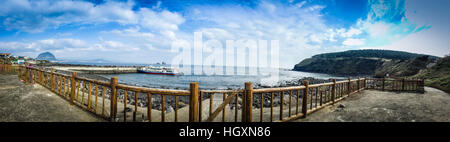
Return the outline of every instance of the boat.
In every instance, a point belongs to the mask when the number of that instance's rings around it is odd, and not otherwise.
[[[152,74],[167,75],[181,75],[181,74],[177,69],[168,67],[157,67],[149,66],[147,67],[141,67],[137,69],[138,73]]]

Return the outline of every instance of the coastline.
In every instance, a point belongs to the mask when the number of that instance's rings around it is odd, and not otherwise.
[[[51,70],[48,68],[53,68],[55,72],[71,75],[71,72],[77,72],[77,76],[92,79],[103,81],[110,81],[110,78],[105,77],[101,75],[108,74],[118,74],[137,73],[133,71],[125,71],[121,72],[120,70],[131,70],[141,66],[132,65],[128,66],[120,65],[95,65],[75,64],[53,63],[42,64],[42,65],[38,64],[37,67],[42,67],[46,70]],[[331,78],[327,79],[321,79],[313,77],[299,77],[294,79],[288,80],[281,80],[274,85],[264,85],[260,83],[254,82],[254,89],[263,88],[285,87],[294,86],[298,86],[303,85],[303,80],[308,80],[310,84],[316,84],[330,82],[333,80]],[[188,89],[190,88],[177,87],[173,87],[167,85],[161,86],[156,88],[167,89]],[[206,90],[226,90],[237,89],[235,88],[214,87],[216,88],[211,88]],[[122,84],[137,86],[142,87],[149,87],[151,86],[141,85],[136,83],[132,83],[120,82]],[[290,71],[294,71],[296,70],[284,69]],[[336,78],[337,81],[344,80]],[[104,71],[106,70],[116,70],[114,71]]]
[[[283,80],[279,81],[276,85],[269,86],[258,83],[254,83],[254,89],[265,88],[290,87],[288,86],[299,86],[303,85],[303,80],[308,80],[312,84],[316,84],[328,82],[332,82],[332,79],[320,79],[312,77],[301,77],[290,80]],[[56,64],[45,65],[37,66],[42,67],[46,70],[53,68],[55,72],[70,75],[74,71],[60,67],[76,67],[81,70],[85,68],[93,68],[97,69],[104,68],[116,68],[114,67],[130,68],[137,67],[135,66],[109,66],[87,65],[77,65],[56,63]],[[179,97],[179,101],[178,108],[175,108],[175,97],[166,97],[166,104],[167,104],[165,109],[167,113],[173,112],[174,109],[179,109],[184,107],[189,103],[189,99],[186,97]],[[75,70],[77,72],[77,76],[85,78],[103,81],[109,82],[110,78],[105,77],[100,74],[79,71]],[[154,95],[152,98],[152,109],[161,110],[161,97],[158,95]],[[147,107],[148,104],[146,95],[139,95],[138,98],[138,103],[137,101],[139,107]],[[167,89],[185,90],[190,88],[172,87],[168,85],[164,86],[158,87],[155,88]],[[127,85],[142,87],[154,88],[156,87],[151,87],[144,85],[140,85],[133,83],[118,82]],[[134,96],[130,95],[127,99],[128,105],[133,105],[137,102],[134,102]],[[123,102],[124,97],[123,95],[125,91],[123,90],[119,90],[118,95],[120,101]],[[209,89],[205,90],[232,90],[233,88],[224,89],[220,87]],[[264,97],[263,107],[268,107],[268,98]],[[260,104],[261,101],[259,97],[255,97],[254,100],[255,104]],[[209,94],[205,94],[202,99],[203,100],[211,99]],[[274,105],[278,106],[282,102],[279,100],[274,100]],[[255,105],[256,108],[260,108],[260,105]],[[129,91],[128,94],[133,94],[134,92]],[[238,101],[239,105],[240,106],[242,102]],[[87,88],[84,88],[87,93]],[[230,103],[235,103],[234,101]]]

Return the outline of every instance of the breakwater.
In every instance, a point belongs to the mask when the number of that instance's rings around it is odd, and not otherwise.
[[[137,67],[125,67],[127,66],[122,67],[118,67],[100,66],[51,66],[50,68],[57,70],[67,71],[84,73],[91,74],[111,74],[130,73],[137,73]]]

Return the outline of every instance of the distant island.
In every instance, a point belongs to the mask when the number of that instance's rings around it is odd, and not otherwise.
[[[355,76],[360,75],[376,77],[418,77],[427,79],[425,85],[441,89],[447,92],[450,92],[450,57],[448,56],[442,58],[434,56],[422,54],[418,54],[400,51],[384,50],[367,49],[365,50],[350,50],[342,52],[327,53],[315,55],[302,61],[294,66],[293,70],[300,71],[322,73],[344,76]]]

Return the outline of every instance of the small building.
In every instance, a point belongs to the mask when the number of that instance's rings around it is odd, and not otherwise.
[[[0,53],[0,58],[5,59],[10,58],[11,57],[11,53]]]
[[[18,59],[29,60],[30,58],[31,57],[25,56],[19,56]]]
[[[11,62],[14,64],[24,64],[25,62],[25,60],[21,59],[16,59]]]

